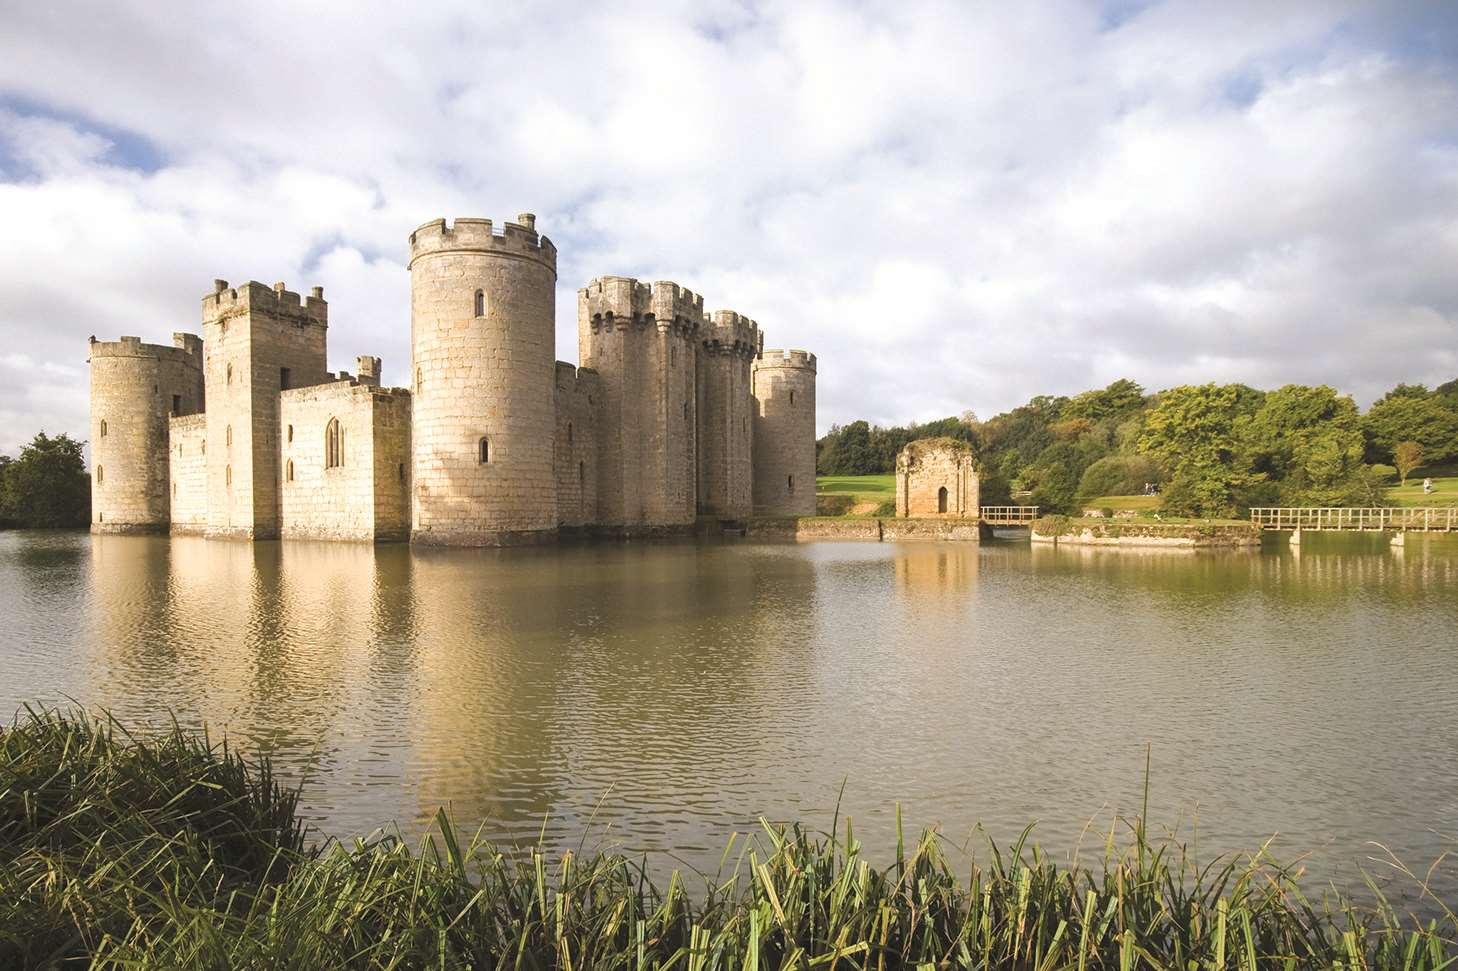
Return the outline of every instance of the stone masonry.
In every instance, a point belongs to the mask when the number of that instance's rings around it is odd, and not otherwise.
[[[298,538],[488,545],[552,540],[564,532],[629,535],[690,530],[699,517],[735,521],[758,515],[810,515],[814,509],[815,358],[801,351],[761,353],[763,339],[756,322],[733,311],[705,312],[703,298],[676,284],[603,276],[579,291],[579,367],[553,360],[557,248],[535,230],[535,216],[525,213],[497,228],[487,219],[432,220],[410,235],[412,357],[409,389],[381,388],[381,359],[360,356],[356,376],[327,371],[328,306],[319,287],[305,298],[283,286],[217,281],[202,305],[203,337],[175,334],[175,348],[144,344],[137,338],[91,343],[93,531],[168,531],[247,539]]]
[[[815,394],[816,360],[814,355],[800,350],[765,350],[752,364],[751,375],[753,399],[756,407],[753,436],[754,512],[757,517],[813,516],[815,512]]]
[[[980,514],[980,480],[971,447],[967,442],[948,437],[917,440],[910,443],[898,454],[896,462],[896,508],[898,517],[927,517],[939,515],[962,518],[977,518]]]

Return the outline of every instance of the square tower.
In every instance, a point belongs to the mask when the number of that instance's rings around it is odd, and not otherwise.
[[[203,300],[207,417],[206,450],[209,535],[261,539],[279,536],[279,391],[320,384],[330,379],[326,367],[327,305],[318,286],[305,300],[279,283],[271,288],[254,281],[233,289],[221,279]]]

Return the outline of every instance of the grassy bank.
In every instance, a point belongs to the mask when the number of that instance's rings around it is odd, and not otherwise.
[[[818,476],[816,482],[817,493],[849,496],[855,504],[895,501],[895,475],[839,476]]]
[[[653,882],[638,863],[620,856],[508,851],[460,839],[445,818],[416,851],[391,838],[307,847],[293,795],[277,786],[267,767],[179,731],[152,741],[133,739],[111,724],[74,715],[28,714],[0,733],[0,967],[195,968],[475,968],[878,969],[894,968],[1127,969],[1383,968],[1437,971],[1458,959],[1458,921],[1451,913],[1423,926],[1381,904],[1362,909],[1334,895],[1318,901],[1304,897],[1291,872],[1261,854],[1198,866],[1174,843],[1147,839],[1138,820],[1091,865],[1059,866],[1024,841],[1004,850],[991,846],[958,873],[935,833],[896,846],[885,868],[868,863],[848,821],[826,837],[767,825],[755,840],[726,849],[723,875]]]

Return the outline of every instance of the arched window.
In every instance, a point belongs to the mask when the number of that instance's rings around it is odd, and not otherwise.
[[[232,436],[231,425],[227,425],[225,431],[225,446],[231,446],[232,442]]]
[[[478,459],[480,464],[487,464],[489,461],[489,439],[483,436],[479,441],[478,446]]]
[[[481,317],[485,315],[485,296],[483,290],[478,289],[475,293],[474,298],[474,316]]]
[[[102,466],[98,465],[96,468],[96,482],[98,486],[102,484],[104,480],[104,471]]]
[[[326,468],[338,468],[344,466],[344,430],[336,418],[331,418],[326,426],[325,436]]]
[[[107,421],[103,419],[100,423],[99,433],[102,438],[106,437],[108,432],[108,426]]]
[[[938,513],[946,513],[948,510],[948,489],[944,486],[938,489]]]
[[[286,435],[287,442],[291,443],[293,440],[293,427],[290,423],[287,427]]]
[[[231,465],[227,465],[225,468],[225,485],[231,486]]]
[[[291,459],[286,463],[286,482],[294,482],[294,465]]]

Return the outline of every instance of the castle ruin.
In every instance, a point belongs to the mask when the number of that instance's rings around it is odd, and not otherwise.
[[[555,360],[556,249],[525,213],[498,229],[487,219],[433,220],[410,235],[412,361],[409,388],[381,388],[381,359],[361,356],[354,374],[327,368],[328,306],[319,287],[306,297],[276,285],[216,283],[202,303],[202,335],[174,334],[174,347],[145,344],[135,337],[90,342],[93,532],[168,532],[248,539],[306,538],[458,545],[497,545],[549,541],[567,532],[628,536],[691,531],[700,520],[738,522],[753,516],[814,515],[816,357],[802,351],[765,350],[757,322],[730,310],[705,312],[703,297],[675,284],[602,276],[578,292],[579,367]]]

